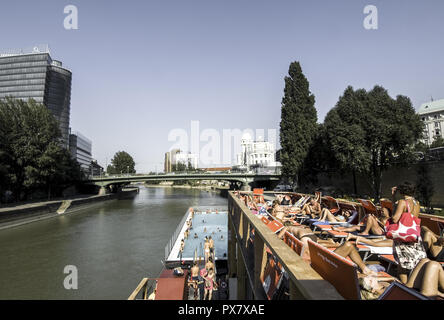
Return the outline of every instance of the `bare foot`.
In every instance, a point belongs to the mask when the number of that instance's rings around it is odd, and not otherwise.
[[[350,233],[348,233],[346,239],[347,241],[352,240],[354,240],[358,238],[354,235]]]

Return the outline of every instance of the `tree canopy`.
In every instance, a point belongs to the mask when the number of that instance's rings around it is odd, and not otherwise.
[[[125,174],[127,173],[132,174],[136,173],[135,167],[135,163],[131,155],[124,151],[120,151],[116,152],[112,160],[110,165],[108,165],[107,169],[107,173],[110,174]]]
[[[362,173],[370,178],[375,197],[379,199],[381,192],[381,182],[382,172],[392,165],[401,165],[413,162],[416,141],[421,137],[423,125],[419,117],[416,113],[409,98],[400,95],[395,99],[391,98],[385,88],[376,85],[371,91],[360,89],[355,91],[352,87],[348,87],[335,106],[327,115],[324,122],[328,139],[328,143],[340,169],[350,169]]]
[[[71,159],[69,152],[62,146],[60,129],[56,120],[49,110],[43,105],[32,99],[26,101],[9,98],[0,101],[0,173],[3,177],[0,181],[0,189],[12,191],[16,200],[26,199],[29,194],[37,190],[45,190],[50,198],[52,192],[60,193],[63,188],[83,177],[79,166],[75,160]]]

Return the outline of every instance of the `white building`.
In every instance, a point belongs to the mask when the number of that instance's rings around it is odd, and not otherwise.
[[[237,156],[237,165],[249,167],[253,165],[257,165],[265,167],[275,167],[281,165],[275,161],[275,148],[273,144],[267,141],[264,141],[260,136],[258,141],[253,141],[249,134],[245,134],[242,138],[241,143],[241,152]]]
[[[422,141],[427,145],[431,145],[435,139],[435,137],[440,137],[444,138],[444,99],[433,101],[422,104],[418,112],[424,124],[424,138]]]
[[[187,166],[188,166],[190,163],[193,168],[198,168],[198,166],[199,160],[198,155],[189,153],[187,153],[180,152],[175,154],[175,164],[181,163]]]

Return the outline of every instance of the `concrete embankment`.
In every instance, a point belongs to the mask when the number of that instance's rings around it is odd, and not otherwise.
[[[100,202],[117,199],[134,195],[138,193],[138,188],[133,188],[129,189],[126,189],[118,193],[114,193],[103,195],[90,195],[79,196],[67,199],[25,204],[10,207],[0,208],[0,230],[33,222],[62,215],[66,215]]]

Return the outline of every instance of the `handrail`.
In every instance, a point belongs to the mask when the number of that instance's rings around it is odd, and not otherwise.
[[[142,289],[144,290],[143,293],[143,300],[146,300],[147,298],[147,285],[150,278],[143,278],[140,282],[138,286],[136,288],[128,298],[128,300],[134,300]]]
[[[176,228],[175,232],[174,232],[165,248],[165,260],[167,260],[169,255],[170,254],[173,247],[178,238],[180,232],[185,222],[189,215],[189,210],[187,210],[186,214],[183,216],[180,222]]]

